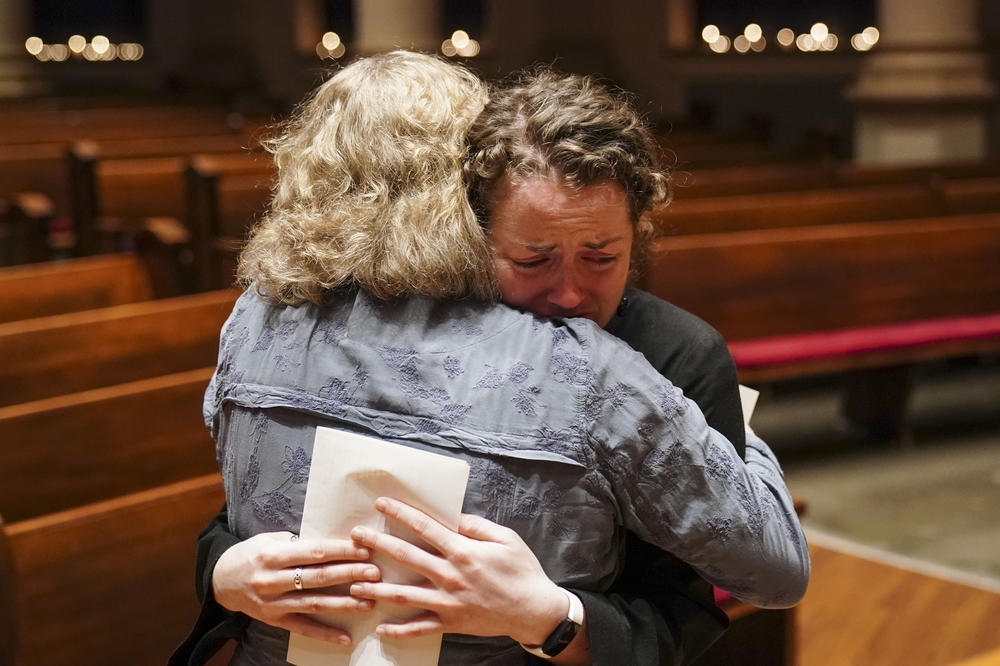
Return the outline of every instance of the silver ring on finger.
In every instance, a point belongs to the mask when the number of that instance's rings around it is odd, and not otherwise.
[[[293,580],[293,585],[295,590],[299,591],[303,590],[302,569],[301,567],[296,567],[294,571]]]

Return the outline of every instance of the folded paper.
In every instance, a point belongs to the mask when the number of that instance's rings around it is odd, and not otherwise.
[[[374,509],[374,501],[381,496],[392,497],[419,509],[453,530],[457,530],[469,472],[468,464],[458,459],[345,431],[319,427],[316,433],[300,533],[303,539],[322,537],[347,539],[355,526],[365,526],[397,536],[429,549],[415,534],[393,521],[388,521]],[[290,635],[287,661],[298,666],[428,666],[437,664],[441,642],[440,635],[401,640],[383,639],[374,634],[379,623],[410,619],[425,611],[379,601],[372,612],[335,614],[316,616],[319,621],[347,630],[353,638],[352,647],[344,647],[295,634]],[[382,581],[411,584],[421,582],[422,577],[375,553],[373,560],[382,572]],[[335,593],[347,594],[345,587],[329,589]]]

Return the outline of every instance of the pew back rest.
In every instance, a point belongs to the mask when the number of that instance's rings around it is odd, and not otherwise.
[[[152,295],[151,285],[142,264],[135,256],[128,254],[117,254],[69,260],[0,268],[0,293],[5,294],[0,304],[0,323],[131,303],[150,299]]]
[[[234,289],[213,292],[0,324],[0,353],[4,354],[0,368],[0,405],[8,405],[214,365],[217,360],[218,341],[221,327],[231,311],[239,292]]]
[[[845,223],[935,216],[947,213],[942,198],[931,188],[923,183],[836,190],[821,190],[721,197],[677,201],[655,216],[655,221],[667,234],[695,234]]]
[[[171,217],[181,220],[184,215],[183,182],[184,157],[164,157],[105,159],[97,161],[95,173],[99,215],[115,219],[133,221],[148,217]]]
[[[902,322],[918,319],[996,313],[1000,298],[1000,215],[984,215],[852,224],[683,236],[659,239],[652,253],[650,267],[639,286],[705,319],[731,341],[760,337]]]
[[[0,666],[16,666],[16,657],[18,649],[17,640],[17,618],[16,595],[17,583],[13,561],[5,531],[5,521],[3,515],[0,515]]]
[[[217,511],[223,500],[221,482],[217,473],[105,501],[6,525],[5,532],[11,550],[18,585],[17,606],[21,663],[36,666],[64,666],[97,663],[108,666],[163,663],[182,639],[199,611],[193,588],[194,544],[199,531]]]
[[[68,182],[69,174],[66,158],[68,143],[42,143],[23,145],[0,145],[0,196],[11,199],[18,193],[27,192],[36,192],[47,196],[57,214],[66,215],[70,209],[70,188]]]
[[[217,470],[213,444],[201,415],[202,399],[214,368],[205,368],[0,408],[0,498],[0,511],[10,521],[22,520],[204,474]]]

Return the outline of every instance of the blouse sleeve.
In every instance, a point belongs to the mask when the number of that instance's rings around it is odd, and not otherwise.
[[[698,406],[667,380],[660,378],[659,386],[629,387],[630,398],[606,411],[602,420],[606,429],[598,446],[597,461],[620,505],[626,528],[691,565],[705,580],[744,601],[767,609],[794,606],[805,593],[810,571],[808,547],[776,457],[759,437],[748,436],[745,462],[737,456],[732,445],[717,431],[708,426]],[[627,436],[630,422],[641,426],[630,428],[637,436]]]

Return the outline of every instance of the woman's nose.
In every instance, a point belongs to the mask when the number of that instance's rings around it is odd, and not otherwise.
[[[573,276],[563,275],[562,274],[550,290],[548,294],[548,300],[551,304],[555,305],[564,310],[571,311],[578,307],[583,302],[583,291],[578,282]]]

